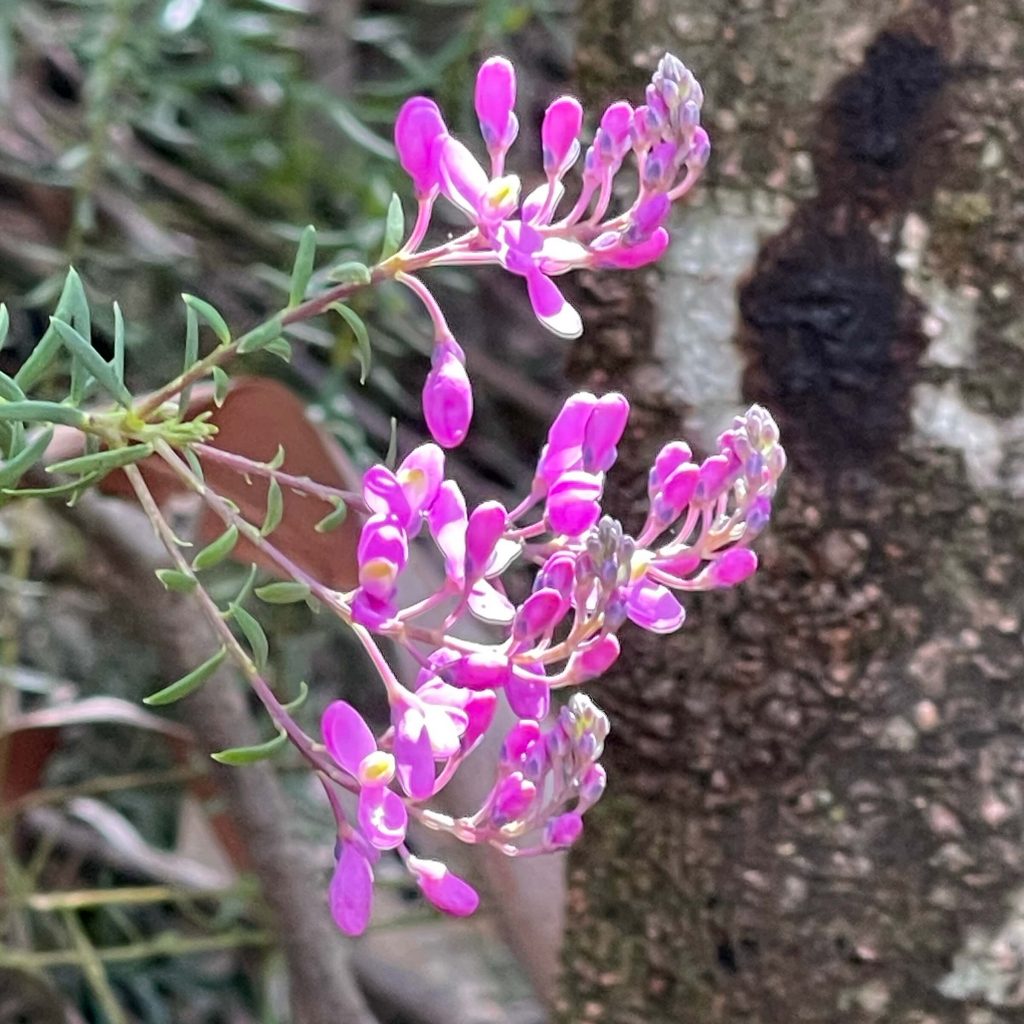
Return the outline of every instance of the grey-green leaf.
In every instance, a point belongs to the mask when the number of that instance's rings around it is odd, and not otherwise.
[[[147,443],[112,449],[59,461],[46,467],[47,473],[68,473],[72,474],[103,473],[135,463],[153,454],[154,446]]]
[[[348,506],[342,501],[336,498],[334,510],[329,513],[316,523],[314,528],[316,532],[325,533],[337,528],[343,524],[347,518],[348,512]]]
[[[404,232],[404,214],[400,198],[396,193],[392,193],[387,212],[382,246],[381,261],[387,260],[399,250]]]
[[[84,336],[68,323],[56,317],[52,317],[50,321],[72,358],[76,360],[121,404],[127,406],[132,401],[132,396],[111,366],[89,342]]]
[[[284,604],[295,603],[305,600],[310,594],[310,588],[303,583],[288,581],[283,581],[269,584],[256,588],[254,592],[257,598],[269,604]]]
[[[237,351],[241,354],[250,353],[273,345],[280,337],[283,326],[283,317],[279,314],[269,320],[257,326],[245,334],[238,342]]]
[[[152,706],[161,706],[175,702],[187,696],[196,690],[213,675],[228,654],[226,648],[222,646],[217,653],[187,674],[168,686],[143,699],[143,703]]]
[[[269,652],[269,644],[265,633],[261,625],[254,616],[238,604],[231,604],[230,613],[248,643],[253,655],[253,659],[258,671],[263,672],[266,666]]]
[[[223,561],[231,553],[238,541],[239,533],[237,526],[232,523],[226,531],[196,554],[192,562],[192,568],[197,571],[209,569]]]
[[[15,380],[22,389],[26,391],[41,378],[56,356],[61,346],[61,337],[51,324],[15,375]],[[54,313],[59,318],[72,317],[78,295],[82,290],[81,282],[75,270],[70,268]]]
[[[193,591],[196,587],[198,582],[193,575],[176,569],[166,568],[157,570],[155,574],[166,589],[173,592],[186,593]]]
[[[212,759],[220,763],[235,766],[253,763],[270,757],[285,747],[288,741],[286,734],[280,730],[275,736],[263,743],[246,747],[232,748],[211,754]]]
[[[209,303],[191,294],[183,293],[182,300],[201,317],[212,329],[222,344],[228,344],[231,339],[230,331],[226,322],[221,314]]]
[[[212,376],[214,391],[214,403],[218,408],[222,406],[226,397],[230,384],[230,378],[224,369],[216,365],[212,370]]]
[[[308,225],[301,234],[293,266],[290,286],[289,301],[289,306],[294,307],[301,303],[305,296],[314,266],[316,247],[316,230],[312,225]]]
[[[269,536],[277,527],[280,523],[283,515],[283,497],[281,488],[276,478],[271,478],[268,490],[266,513],[260,532],[261,536]]]
[[[12,402],[0,402],[0,420],[34,422],[57,423],[81,428],[85,426],[87,419],[86,413],[71,406],[54,402],[28,400]]]
[[[340,303],[333,303],[330,308],[343,317],[351,328],[355,336],[357,344],[357,357],[361,366],[360,383],[364,384],[368,375],[372,358],[371,348],[367,329],[362,319],[354,310]]]
[[[371,281],[371,270],[363,263],[355,261],[349,261],[338,265],[330,269],[327,273],[328,280],[342,284],[370,285]]]
[[[11,487],[18,482],[27,470],[41,458],[52,439],[54,431],[52,427],[46,429],[27,446],[0,467],[0,487],[5,488]]]

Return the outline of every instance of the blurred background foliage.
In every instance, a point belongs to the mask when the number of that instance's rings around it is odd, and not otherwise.
[[[478,57],[501,50],[517,58],[521,72],[522,167],[537,163],[535,125],[565,76],[570,54],[567,11],[561,0],[375,0],[27,0],[0,5],[0,294],[12,313],[12,330],[0,366],[12,373],[42,334],[69,262],[82,276],[94,309],[96,345],[109,356],[113,299],[126,313],[130,385],[141,392],[172,377],[180,367],[184,291],[207,298],[240,331],[283,304],[294,245],[305,223],[317,225],[323,264],[375,258],[393,189],[411,212],[410,190],[394,160],[390,129],[399,103],[414,92],[434,94],[454,126],[474,135],[472,82]],[[0,712],[1,793],[0,1024],[59,1021],[231,1022],[285,1020],[280,965],[258,895],[224,852],[223,801],[208,782],[205,758],[176,727],[138,710],[138,699],[167,681],[137,624],[113,614],[92,586],[80,536],[40,504],[0,509]],[[477,376],[477,427],[456,462],[471,501],[518,487],[561,383],[557,347],[532,320],[514,280],[438,273],[434,278]],[[361,298],[374,347],[374,370],[361,389],[351,359],[354,340],[341,322],[308,324],[290,365],[264,354],[246,369],[279,377],[297,392],[358,463],[382,456],[396,416],[402,449],[416,443],[422,430],[418,401],[431,340],[419,310],[395,287]],[[324,687],[305,715],[338,694],[339,662],[353,663],[339,630],[301,607],[277,609],[264,621],[272,640],[272,672],[288,686],[303,678]],[[304,772],[286,780],[312,834],[322,841],[328,825]],[[237,589],[239,568],[226,567],[219,585]],[[62,379],[41,385],[58,395]]]

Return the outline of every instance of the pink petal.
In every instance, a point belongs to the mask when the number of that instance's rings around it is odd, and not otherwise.
[[[570,536],[578,536],[586,531],[598,521],[601,511],[599,501],[602,491],[601,480],[595,475],[580,471],[570,471],[562,475],[548,491],[545,516],[552,531]]]
[[[685,610],[672,593],[665,587],[645,579],[629,588],[626,605],[627,616],[634,623],[654,633],[672,633],[681,626],[685,617]]]
[[[521,772],[513,772],[500,781],[495,788],[491,802],[491,817],[494,823],[500,827],[520,818],[536,797],[536,785],[525,778]]]
[[[721,555],[708,569],[709,582],[712,586],[723,587],[729,587],[734,586],[746,580],[757,570],[758,560],[756,553],[747,548],[732,548]]]
[[[421,859],[411,855],[407,859],[406,864],[416,879],[418,884],[426,899],[439,909],[454,916],[468,916],[475,912],[479,904],[479,897],[473,887],[450,871],[443,863],[437,861]]]
[[[354,777],[357,775],[359,766],[364,758],[377,750],[376,740],[363,718],[353,706],[344,701],[333,701],[325,710],[321,720],[321,733],[328,751],[337,764]]]
[[[411,512],[414,516],[429,508],[436,496],[444,477],[445,453],[435,444],[427,443],[417,447],[403,460],[396,474]]]
[[[467,604],[471,613],[479,620],[495,625],[506,626],[511,623],[515,615],[515,608],[506,596],[485,579],[480,579],[473,585],[467,598]]]
[[[424,196],[439,186],[440,182],[436,156],[437,152],[436,139],[447,136],[447,129],[436,103],[424,97],[414,97],[406,102],[399,113],[395,127],[395,142],[400,162],[413,181],[418,195]]]
[[[546,846],[553,848],[562,848],[572,845],[583,831],[583,823],[581,815],[575,812],[571,812],[559,816],[551,820],[544,829],[544,842]]]
[[[425,799],[432,795],[435,781],[435,771],[434,756],[423,713],[418,708],[406,707],[399,717],[395,727],[394,752],[399,780],[406,793],[415,799]]]
[[[513,712],[520,718],[543,719],[550,709],[550,691],[543,677],[543,667],[538,667],[540,671],[532,671],[523,666],[515,666],[505,686],[506,697]]]
[[[453,481],[445,481],[440,488],[428,516],[429,529],[444,557],[448,581],[461,584],[464,580],[464,571],[467,517],[465,500],[457,484]]]
[[[369,468],[363,475],[363,496],[372,513],[395,516],[403,528],[407,527],[410,516],[410,507],[402,488],[394,473],[383,465],[376,465]]]
[[[664,481],[676,469],[683,464],[689,462],[693,456],[690,446],[681,441],[672,441],[662,447],[655,459],[654,467],[658,481]]]
[[[609,106],[601,117],[600,126],[608,135],[618,148],[628,145],[630,128],[633,120],[633,109],[627,101],[619,101]]]
[[[572,164],[579,151],[578,137],[582,127],[583,110],[578,101],[572,97],[564,96],[551,103],[545,112],[541,130],[544,170],[550,176],[561,176]]]
[[[586,425],[582,449],[583,467],[586,471],[596,473],[605,471],[613,465],[617,454],[616,446],[623,435],[629,416],[630,408],[628,400],[618,392],[601,396]]]
[[[514,67],[508,59],[499,56],[490,58],[482,64],[477,75],[475,91],[475,108],[484,140],[489,149],[507,149],[514,140],[518,126],[513,112],[516,96],[516,79]]]
[[[440,144],[439,165],[442,194],[474,221],[478,218],[489,181],[487,174],[469,150],[461,142],[449,136]]]
[[[404,841],[408,821],[408,817],[404,802],[390,789],[383,786],[368,786],[364,785],[360,791],[358,802],[358,819],[361,830],[369,842],[377,849],[393,849]]]
[[[469,517],[466,533],[466,573],[471,577],[482,575],[498,541],[504,532],[507,520],[507,511],[501,503],[496,501],[485,501],[475,508]]]
[[[583,331],[582,321],[578,312],[567,302],[559,289],[552,280],[536,268],[526,274],[528,293],[535,315],[546,328],[558,336],[568,339],[579,337]]]
[[[568,600],[557,589],[542,587],[530,595],[523,603],[517,611],[513,634],[514,638],[520,643],[531,642],[538,636],[553,628],[565,613],[568,608]]]
[[[507,657],[499,652],[491,650],[484,650],[463,656],[441,670],[442,678],[453,685],[474,690],[497,689],[504,685],[509,673],[509,666]]]
[[[368,925],[372,904],[373,871],[369,862],[352,842],[343,842],[341,855],[338,859],[329,888],[329,905],[333,919],[341,931],[350,936],[360,935]]]
[[[594,265],[601,268],[634,269],[644,266],[656,261],[663,255],[669,244],[669,233],[663,228],[658,228],[645,240],[632,245],[621,243],[608,250],[595,255]]]
[[[577,649],[569,660],[568,671],[579,683],[601,676],[617,659],[620,653],[619,640],[612,634],[606,634]]]

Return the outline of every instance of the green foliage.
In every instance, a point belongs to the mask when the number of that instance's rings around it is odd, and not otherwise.
[[[195,691],[213,675],[226,658],[227,654],[227,648],[222,646],[215,654],[184,676],[167,686],[143,699],[143,703],[152,706],[161,706],[173,703],[184,698]]]

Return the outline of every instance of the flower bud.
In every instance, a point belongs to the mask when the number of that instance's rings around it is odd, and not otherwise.
[[[544,830],[544,845],[550,849],[564,848],[573,844],[583,831],[582,816],[575,811],[557,816],[547,823]]]
[[[479,904],[479,897],[474,888],[449,870],[441,861],[423,859],[410,855],[406,858],[406,865],[414,877],[425,898],[440,910],[455,916],[468,916],[475,912]]]
[[[550,177],[561,177],[572,165],[578,156],[580,148],[578,139],[582,126],[583,110],[578,101],[572,97],[564,96],[551,103],[545,112],[541,130],[544,171]]]
[[[447,129],[439,109],[433,101],[425,97],[414,97],[406,102],[400,110],[395,127],[395,143],[401,165],[412,178],[417,195],[422,198],[440,186],[438,165],[438,140],[447,136]]]
[[[504,152],[513,143],[518,131],[518,122],[513,111],[516,98],[516,76],[512,63],[503,57],[493,57],[483,63],[478,72],[475,90],[475,108],[484,142],[491,153]]]
[[[456,447],[466,438],[473,413],[473,399],[471,385],[456,345],[442,341],[435,349],[432,368],[426,379],[422,395],[423,409],[428,428],[436,442],[446,448]]]

